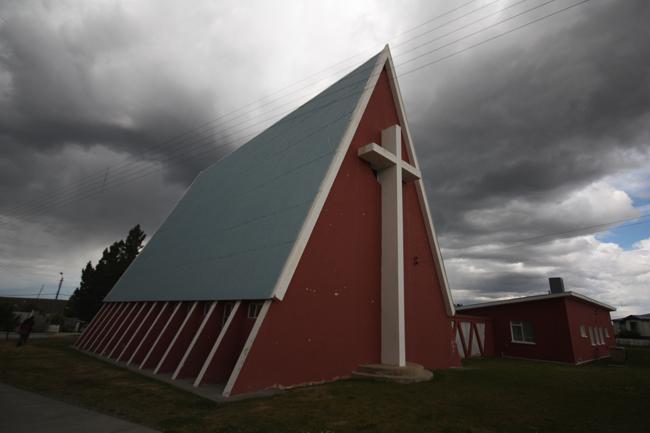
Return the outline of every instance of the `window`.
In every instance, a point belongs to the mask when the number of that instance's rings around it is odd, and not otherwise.
[[[605,345],[604,335],[604,331],[603,328],[598,328],[598,331],[600,343],[601,345]]]
[[[261,311],[262,303],[256,302],[254,303],[250,303],[248,307],[248,318],[251,319],[256,319]]]
[[[585,325],[580,325],[580,336],[584,338],[588,337],[587,336],[587,334],[586,330]]]
[[[511,329],[511,336],[512,342],[523,343],[529,343],[534,344],[534,335],[532,322],[528,321],[510,321]]]
[[[224,326],[230,315],[231,314],[234,307],[234,303],[229,302],[224,305],[224,307],[222,321],[222,326]]]
[[[605,336],[606,338],[610,338],[610,336],[607,328],[605,328],[604,333],[605,331]]]
[[[590,342],[592,346],[595,346],[596,344],[595,338],[594,331],[593,327],[589,326],[588,328],[589,334]]]

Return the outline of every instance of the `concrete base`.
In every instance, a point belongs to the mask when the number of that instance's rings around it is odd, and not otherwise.
[[[352,373],[352,378],[357,378],[387,381],[405,384],[428,381],[432,379],[433,373],[427,370],[421,365],[407,362],[406,366],[401,367],[393,365],[379,364],[372,364],[360,365],[356,371]]]

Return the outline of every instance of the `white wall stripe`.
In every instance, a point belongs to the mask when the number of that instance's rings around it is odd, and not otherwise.
[[[146,303],[142,302],[141,308],[137,308],[137,302],[134,306],[134,310],[135,314],[133,314],[131,318],[131,322],[127,325],[119,339],[114,346],[111,351],[107,356],[111,358],[126,336],[130,333],[131,329],[135,324],[136,319],[138,318],[145,307]]]
[[[178,329],[171,341],[160,360],[154,371],[154,375],[158,373],[164,362],[174,346],[179,336],[184,329],[192,315],[198,304],[198,301],[195,301],[190,308]]]
[[[154,309],[157,303],[153,302],[145,315],[138,325],[135,331],[131,335],[131,336],[121,352],[117,358],[118,363],[121,360],[129,346],[130,346],[134,339],[146,322],[151,313]]]
[[[222,328],[214,344],[204,362],[202,367],[193,384],[194,387],[197,387],[201,385],[205,374],[222,341],[230,326],[240,306],[241,301],[237,301],[234,306],[230,314]]]
[[[224,397],[229,397],[242,369],[251,348],[256,338],[258,332],[270,307],[272,300],[266,300],[263,305],[259,314],[250,332],[246,342],[234,367],[224,389],[223,394]]]
[[[320,186],[317,194],[311,206],[287,260],[284,265],[273,292],[273,297],[282,300],[284,296],[320,214],[341,166],[374,89],[384,64],[389,55],[388,47],[386,47],[379,56],[363,92],[358,101],[347,128],[338,146],[336,153]]]
[[[461,359],[465,359],[465,351],[460,334],[460,327],[457,327],[456,330],[455,335],[456,345],[460,355]]]
[[[106,313],[97,327],[87,341],[83,343],[82,350],[88,351],[105,328],[106,324],[109,323],[111,318],[114,313],[116,308],[118,307],[118,303],[113,303],[109,305]]]
[[[163,312],[167,309],[169,303],[165,301],[153,322],[152,323],[141,340],[127,363],[127,366],[130,365],[146,340],[147,340],[149,335],[155,327],[161,317]]]
[[[113,329],[118,322],[123,312],[127,308],[127,303],[119,303],[114,315],[111,318],[107,324],[106,332],[103,333],[92,346],[89,351],[94,353],[99,348],[109,335],[111,335]]]
[[[450,289],[441,251],[439,246],[424,187],[424,183],[422,179],[415,180],[416,189],[427,231],[428,238],[437,272],[440,277],[440,283],[445,301],[445,308],[449,316],[454,316],[455,312],[452,295]],[[389,81],[397,109],[398,118],[403,126],[405,134],[407,151],[412,164],[418,171],[421,171],[414,148],[412,138],[406,117],[406,113],[392,58],[389,54],[387,57],[387,68],[389,76]]]
[[[124,310],[122,317],[119,318],[115,332],[110,338],[104,347],[100,355],[100,356],[104,356],[111,346],[111,343],[117,338],[119,333],[121,337],[124,333],[120,334],[120,330],[125,329],[125,323],[129,318],[134,310],[136,309],[137,305],[136,303],[130,303]]]
[[[176,380],[181,371],[184,366],[198,339],[202,334],[207,323],[211,317],[217,306],[218,302],[214,301],[216,302],[212,302],[210,307],[188,347],[183,356],[172,377],[172,380]]]
[[[100,309],[79,338],[75,343],[75,347],[81,348],[96,329],[108,310],[110,309],[110,304],[103,303]]]
[[[142,369],[158,344],[162,336],[165,332],[177,313],[182,303],[183,302],[177,302],[172,313],[156,338],[156,339],[141,363],[138,369]]]

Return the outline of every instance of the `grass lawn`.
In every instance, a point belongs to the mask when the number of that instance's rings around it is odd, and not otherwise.
[[[432,381],[413,385],[403,385],[352,380],[292,390],[277,396],[229,403],[220,405],[162,383],[119,368],[79,353],[69,347],[73,340],[66,338],[31,340],[27,346],[19,349],[11,342],[0,341],[0,381],[58,399],[143,424],[167,432],[401,432],[613,432],[650,432],[650,350],[629,349],[629,363],[623,367],[610,366],[604,361],[579,367],[500,359],[473,360],[465,363],[462,369],[436,371]]]

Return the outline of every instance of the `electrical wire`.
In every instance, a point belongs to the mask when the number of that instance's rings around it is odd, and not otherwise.
[[[432,53],[459,41],[475,35],[482,31],[492,28],[516,17],[520,16],[523,12],[513,16],[509,17],[496,23],[472,33],[464,36],[442,46],[421,55],[417,58],[424,56],[423,55]],[[448,55],[429,63],[405,72],[399,75],[400,77],[411,73],[424,67],[429,66],[443,60],[458,54],[474,47],[484,44],[487,41],[483,41],[470,47],[468,47],[458,52],[454,52]],[[591,0],[584,0],[559,11],[549,15],[549,17],[558,13]],[[533,10],[546,5],[555,0],[552,0],[524,11],[529,12]],[[195,155],[186,151],[182,156],[182,160],[186,160]],[[219,146],[209,148],[207,151],[213,152],[229,143],[226,143]],[[149,174],[161,171],[162,168],[155,167],[147,172]],[[513,31],[509,31],[492,37],[488,40],[493,40],[505,34],[511,33]],[[397,65],[398,67],[415,60],[415,58],[413,58]],[[39,210],[43,209],[45,211],[49,210],[48,205],[44,205],[36,209]],[[81,198],[87,198],[94,195],[97,189],[96,187],[95,190],[91,190],[91,194]],[[533,22],[529,22],[521,26],[516,29],[523,28]],[[213,143],[211,142],[201,142],[202,146],[203,146]],[[168,158],[167,162],[171,162],[175,161],[175,158]],[[27,216],[26,214],[22,214],[15,217],[21,218]],[[257,124],[264,123],[270,120],[267,118]],[[109,188],[106,188],[102,185],[99,192]],[[536,22],[544,18],[544,17],[532,21]],[[70,201],[66,201],[58,205],[66,204]],[[36,213],[36,215],[40,215],[44,212]],[[136,179],[143,177],[144,176],[137,176]],[[256,125],[256,124],[248,126],[251,127]],[[201,137],[204,138],[211,138],[210,137]],[[122,182],[119,184],[123,184],[126,182]]]
[[[177,147],[176,151],[180,151],[182,152],[187,150],[186,148],[182,148],[178,147],[178,144],[181,144],[186,140],[188,136],[196,133],[202,129],[202,126],[210,124],[213,121],[207,122],[198,128],[198,130],[191,130],[177,136],[183,140],[179,143],[177,143],[175,139],[169,140],[163,144],[173,145]],[[472,10],[450,21],[448,21],[435,29],[441,28],[449,24],[467,16],[492,4],[498,2],[493,2],[488,4]],[[48,199],[44,202],[39,202],[39,206],[41,207],[48,204],[50,202],[57,200],[61,200],[61,197],[56,198],[55,194]],[[496,12],[497,13],[514,6],[529,0],[522,0],[512,4],[501,9]],[[163,146],[158,146],[158,149],[143,149],[140,155],[144,155],[145,150],[150,153],[154,152],[163,148]],[[117,166],[113,166],[114,172],[113,177],[119,177],[119,169],[124,167]],[[442,36],[447,36],[465,28],[469,26],[466,25],[459,28]],[[94,180],[94,184],[100,184],[105,185],[104,178],[100,179],[98,178]],[[240,108],[220,117],[227,117],[228,115],[236,113],[242,109]],[[228,121],[230,121],[242,117],[249,113],[243,113]],[[129,164],[134,165],[138,165],[142,163],[141,161],[135,161],[137,162],[126,163],[127,167]],[[261,106],[269,105],[271,103],[277,100],[271,100]],[[433,42],[440,39],[439,37],[425,43],[426,44]],[[206,136],[200,137],[199,136],[199,140],[206,138],[212,137],[213,135]],[[207,145],[211,144],[211,142],[198,142],[203,145]],[[223,126],[223,124],[217,124],[209,129],[213,129],[219,126]],[[74,190],[70,191],[68,186],[68,194],[74,194],[75,192]],[[247,106],[255,105],[255,102],[247,105],[241,108],[249,107]],[[394,46],[402,45],[408,40],[396,45]],[[486,18],[483,18],[473,22],[472,24]],[[289,95],[297,92],[295,91],[289,93]],[[167,159],[169,160],[171,156],[167,155]],[[269,96],[257,101],[258,102],[263,100]],[[424,34],[420,34],[415,37],[419,37]],[[289,88],[293,86],[291,85],[286,87]],[[258,105],[257,109],[261,108]],[[487,17],[494,15],[494,13]],[[300,99],[304,98],[302,95]],[[471,1],[466,4],[472,3]],[[301,88],[296,91],[302,90]],[[445,15],[444,13],[440,16]],[[427,32],[428,34],[431,30]],[[286,103],[282,105],[287,105]],[[250,121],[249,119],[245,121]],[[262,123],[261,121],[257,123]],[[229,127],[225,129],[230,129]],[[441,48],[437,48],[437,50]],[[330,68],[326,68],[326,70]],[[296,101],[292,101],[292,103]],[[117,173],[114,171],[118,171]],[[66,198],[65,196],[62,198]],[[239,126],[240,124],[236,125]],[[318,74],[313,75],[319,75]],[[165,146],[166,147],[170,146]]]

